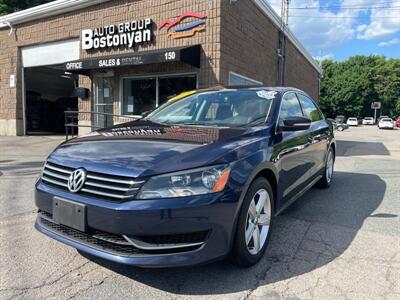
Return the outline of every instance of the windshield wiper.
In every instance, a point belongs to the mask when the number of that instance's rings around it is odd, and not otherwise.
[[[214,124],[209,124],[205,122],[183,122],[185,123],[180,123],[176,125],[193,125],[206,126],[213,127],[217,127],[220,125]]]
[[[266,117],[267,116],[261,116],[248,123],[247,126],[250,125],[259,125],[257,124],[265,123]]]

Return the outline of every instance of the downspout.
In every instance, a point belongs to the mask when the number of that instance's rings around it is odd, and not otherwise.
[[[5,20],[2,22],[10,28],[10,32],[9,30],[8,36],[11,36],[12,32],[13,34],[14,28],[10,22],[6,20]]]

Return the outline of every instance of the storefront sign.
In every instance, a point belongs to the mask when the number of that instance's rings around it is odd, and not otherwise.
[[[168,19],[162,22],[160,26],[160,30],[166,27],[167,33],[168,31],[168,35],[174,39],[176,39],[194,36],[197,32],[204,31],[206,28],[206,23],[204,19],[208,17],[203,14],[196,13],[190,12],[184,12],[179,16],[172,21]],[[183,20],[189,18],[193,18],[197,20],[181,26],[178,26]]]
[[[149,18],[145,19],[137,20],[129,22],[121,23],[117,25],[111,25],[93,29],[95,30],[89,29],[82,30],[81,39],[82,37],[82,49],[84,50],[101,49],[115,47],[127,47],[131,48],[136,45],[148,42],[151,42],[153,34],[153,21]]]
[[[92,59],[87,59],[76,61],[68,62],[64,64],[65,71],[75,71],[79,73],[84,70],[112,68],[118,67],[138,65],[171,62],[183,62],[192,65],[196,67],[200,67],[200,45],[194,45],[192,46],[182,47],[165,49],[165,50],[143,52],[135,54],[129,54],[117,56],[103,57]]]

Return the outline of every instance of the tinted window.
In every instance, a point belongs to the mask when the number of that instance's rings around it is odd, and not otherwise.
[[[303,117],[303,113],[299,102],[298,99],[294,93],[289,93],[285,94],[282,100],[281,108],[280,113],[280,118],[283,119],[287,117],[299,116]]]
[[[313,101],[309,98],[301,94],[298,94],[300,101],[302,107],[305,115],[308,118],[313,122],[321,120],[323,118],[321,114],[316,106]]]

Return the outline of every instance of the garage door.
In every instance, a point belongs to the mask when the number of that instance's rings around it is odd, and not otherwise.
[[[50,65],[60,64],[69,61],[74,60],[78,60],[80,52],[79,45],[79,39],[75,39],[69,40],[55,42],[32,46],[22,48],[22,59],[23,67],[30,67]]]

